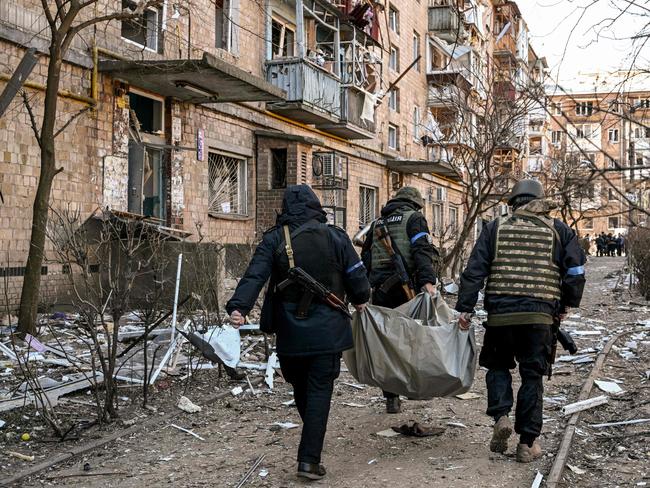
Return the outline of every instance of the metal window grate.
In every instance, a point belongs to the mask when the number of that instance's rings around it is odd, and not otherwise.
[[[360,199],[359,212],[359,223],[360,227],[364,227],[376,219],[376,189],[368,187],[361,186],[359,195]]]
[[[216,153],[209,153],[208,159],[209,179],[209,202],[208,213],[212,215],[234,214],[235,215],[246,215],[247,211],[247,183],[246,160],[232,157]]]

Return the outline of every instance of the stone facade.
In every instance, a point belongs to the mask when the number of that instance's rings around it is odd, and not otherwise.
[[[160,225],[179,228],[191,234],[190,239],[203,239],[232,245],[255,243],[265,228],[273,225],[285,185],[299,183],[315,184],[325,204],[331,204],[337,222],[353,236],[368,220],[378,216],[381,206],[402,184],[418,187],[427,201],[423,212],[440,226],[463,221],[462,185],[433,172],[399,174],[388,169],[387,162],[393,160],[429,161],[429,149],[420,141],[428,110],[428,0],[393,0],[384,7],[397,15],[397,26],[375,6],[373,26],[384,49],[369,42],[369,59],[382,59],[381,78],[376,71],[374,92],[381,94],[411,63],[418,51],[423,57],[396,85],[400,95],[397,107],[389,107],[389,96],[383,98],[375,111],[375,135],[368,139],[354,139],[301,120],[260,101],[216,103],[206,100],[199,104],[151,91],[119,74],[93,76],[93,44],[99,60],[129,60],[134,61],[200,59],[205,52],[262,80],[267,80],[266,61],[277,47],[272,44],[277,18],[286,21],[287,50],[300,50],[293,1],[226,0],[220,11],[211,0],[191,0],[189,9],[166,2],[164,8],[152,10],[147,25],[156,25],[147,47],[125,37],[124,21],[113,21],[82,32],[73,43],[64,63],[59,103],[60,123],[88,105],[96,81],[98,97],[95,107],[81,116],[57,138],[57,159],[63,170],[55,179],[51,207],[77,212],[82,221],[99,208],[153,215]],[[0,271],[12,305],[17,304],[29,242],[32,198],[39,172],[39,147],[30,128],[28,115],[18,96],[0,122],[0,187],[5,201],[0,206]],[[30,45],[42,53],[26,89],[38,118],[41,114],[47,63],[47,26],[40,2],[33,0],[0,3],[0,91]],[[62,299],[63,271],[48,243],[43,283],[43,301]],[[320,184],[314,168],[316,154],[323,165],[329,157],[346,162],[345,178],[332,189]],[[120,1],[100,0],[95,11],[99,15],[121,9]],[[309,47],[316,37],[316,22],[305,20],[305,44]],[[326,8],[351,8],[359,2],[316,0]],[[135,160],[145,182],[138,189],[129,184]],[[274,177],[274,158],[286,156],[284,179]],[[491,23],[492,3],[484,3],[485,23]],[[389,124],[397,129],[396,144],[389,144]],[[391,64],[391,46],[399,51],[399,65]],[[135,123],[132,115],[142,110],[145,115]],[[484,53],[490,52],[490,41],[482,41]],[[219,193],[218,185],[228,185],[228,191]],[[133,211],[133,201],[140,205],[140,211]],[[325,69],[335,61],[325,61]]]

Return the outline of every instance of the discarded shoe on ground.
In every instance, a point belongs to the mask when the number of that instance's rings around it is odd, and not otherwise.
[[[408,423],[397,427],[393,425],[392,430],[394,431],[407,436],[420,437],[426,437],[440,435],[445,432],[446,429],[441,427],[429,427],[412,421]]]

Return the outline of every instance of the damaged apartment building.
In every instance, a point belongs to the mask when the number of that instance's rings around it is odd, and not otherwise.
[[[403,184],[418,187],[427,201],[424,210],[435,236],[452,238],[464,214],[463,172],[454,168],[454,158],[472,153],[471,133],[478,125],[472,103],[489,97],[496,47],[506,38],[514,60],[522,70],[520,31],[526,29],[514,2],[441,0],[165,0],[126,20],[115,20],[82,31],[73,42],[63,65],[59,107],[61,122],[85,107],[91,107],[57,138],[57,159],[63,170],[54,180],[51,207],[71,209],[86,218],[105,208],[125,219],[141,219],[191,241],[201,238],[234,247],[253,243],[274,223],[286,185],[307,183],[319,194],[331,222],[354,234],[377,217],[382,204]],[[11,305],[17,304],[29,244],[33,195],[39,172],[39,148],[29,126],[29,116],[18,95],[0,118],[0,188],[4,199],[0,206],[0,270]],[[0,91],[4,88],[30,46],[40,55],[23,86],[40,117],[47,70],[48,24],[40,1],[0,2]],[[65,268],[55,262],[49,247],[43,269],[43,301],[56,301],[62,292]],[[98,0],[96,15],[137,8],[135,0]],[[511,17],[503,21],[504,8]]]

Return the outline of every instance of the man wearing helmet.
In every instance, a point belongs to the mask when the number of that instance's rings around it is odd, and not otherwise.
[[[517,394],[514,431],[520,436],[516,454],[517,462],[529,462],[543,455],[538,439],[542,426],[543,394],[543,376],[549,371],[553,338],[552,326],[555,318],[565,315],[568,307],[579,307],[585,282],[584,271],[585,257],[574,232],[564,223],[549,216],[556,204],[544,199],[543,187],[537,180],[522,180],[515,185],[508,200],[513,214],[493,220],[483,228],[462,275],[456,310],[461,312],[459,323],[462,329],[468,328],[479,293],[487,279],[484,303],[488,316],[483,347],[479,359],[479,364],[488,369],[486,380],[488,395],[487,414],[495,419],[490,448],[492,452],[505,453],[513,427],[508,417],[513,405],[512,378],[510,372],[518,363],[522,383]]]
[[[426,220],[420,210],[424,205],[424,201],[419,190],[413,187],[402,187],[395,195],[381,210],[381,217],[374,222],[364,242],[361,257],[367,271],[372,290],[372,303],[383,307],[394,308],[408,301],[402,282],[396,278],[396,271],[387,252],[375,235],[376,225],[385,226],[395,252],[401,256],[412,286],[416,292],[422,289],[435,296],[436,275],[434,269],[434,261],[439,255],[433,244]],[[384,391],[387,413],[399,413],[401,408],[399,395]]]

